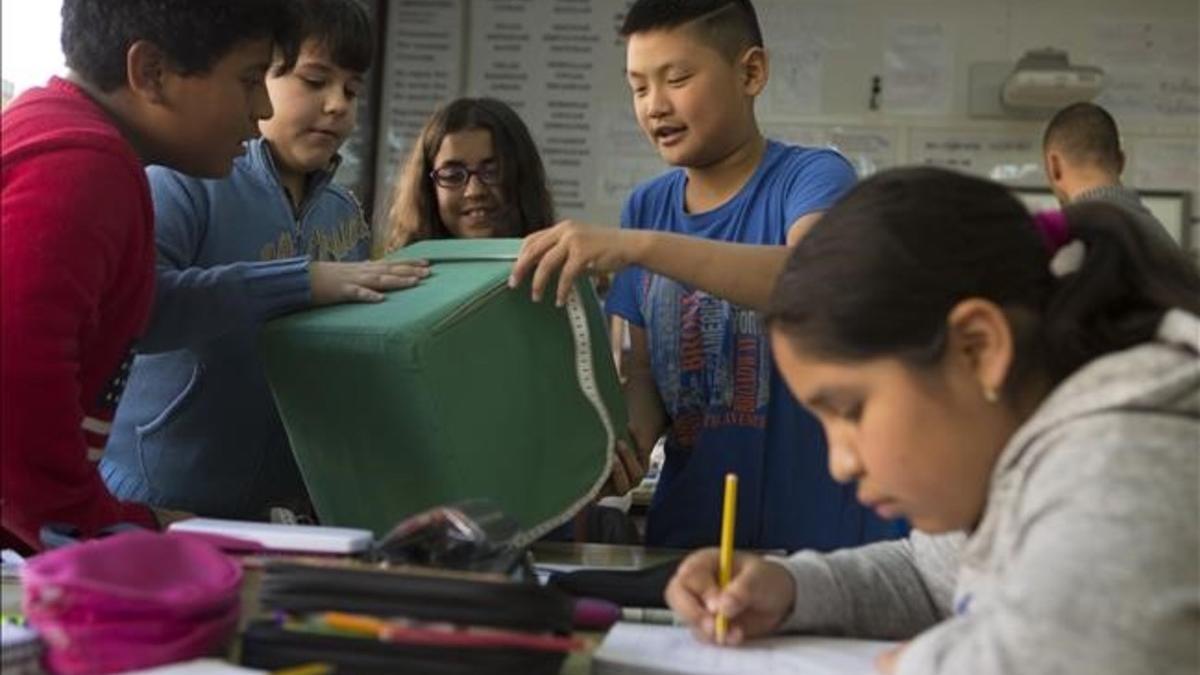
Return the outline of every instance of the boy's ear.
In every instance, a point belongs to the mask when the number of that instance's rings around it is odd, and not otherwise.
[[[144,40],[138,40],[131,45],[126,54],[127,85],[136,97],[160,105],[166,102],[166,79],[171,72],[165,53],[154,43]]]
[[[1045,161],[1047,177],[1051,182],[1056,184],[1061,181],[1064,173],[1063,166],[1063,159],[1060,153],[1054,150],[1048,150],[1045,154]]]
[[[752,46],[744,52],[740,60],[743,91],[750,96],[756,96],[762,92],[767,82],[769,71],[769,62],[765,49],[758,46]]]

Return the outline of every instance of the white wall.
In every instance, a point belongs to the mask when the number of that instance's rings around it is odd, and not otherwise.
[[[60,74],[66,70],[60,43],[61,21],[61,0],[3,0],[0,4],[0,75],[14,86],[14,96],[31,87],[43,85],[50,76]]]

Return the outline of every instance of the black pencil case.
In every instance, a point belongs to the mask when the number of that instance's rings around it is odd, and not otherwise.
[[[391,619],[526,632],[532,635],[570,635],[572,623],[573,600],[557,589],[493,574],[450,571],[416,567],[382,568],[347,561],[316,561],[304,563],[277,561],[265,566],[260,596],[263,608],[279,615],[301,615],[328,612],[342,612]],[[243,636],[242,662],[253,667],[278,668],[316,661],[337,665],[341,673],[519,673],[523,675],[558,672],[566,653],[509,647],[448,647],[437,645],[397,644],[358,637],[290,631],[275,620],[253,623]]]
[[[559,589],[573,596],[604,599],[622,606],[645,607],[667,607],[664,596],[667,585],[682,560],[676,559],[638,570],[614,570],[588,569],[551,574],[548,585]]]
[[[511,648],[450,649],[438,646],[399,645],[359,638],[290,632],[273,621],[264,620],[250,623],[242,638],[242,663],[256,668],[277,669],[316,663],[332,664],[337,675],[391,675],[395,674],[446,675],[480,674],[497,675],[556,675],[560,670],[567,654]]]

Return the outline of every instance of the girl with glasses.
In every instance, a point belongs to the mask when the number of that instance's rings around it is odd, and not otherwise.
[[[521,237],[554,224],[555,218],[541,158],[526,125],[512,108],[498,100],[487,98],[459,98],[434,112],[401,169],[388,216],[388,251],[424,239],[448,238]]]

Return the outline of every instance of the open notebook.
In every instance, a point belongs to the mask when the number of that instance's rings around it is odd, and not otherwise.
[[[755,640],[738,647],[719,647],[698,642],[685,627],[626,623],[616,623],[593,655],[593,675],[666,675],[686,673],[692,675],[770,675],[776,673],[795,675],[869,675],[875,672],[873,664],[876,656],[896,643],[891,642],[802,636],[781,636]]]

